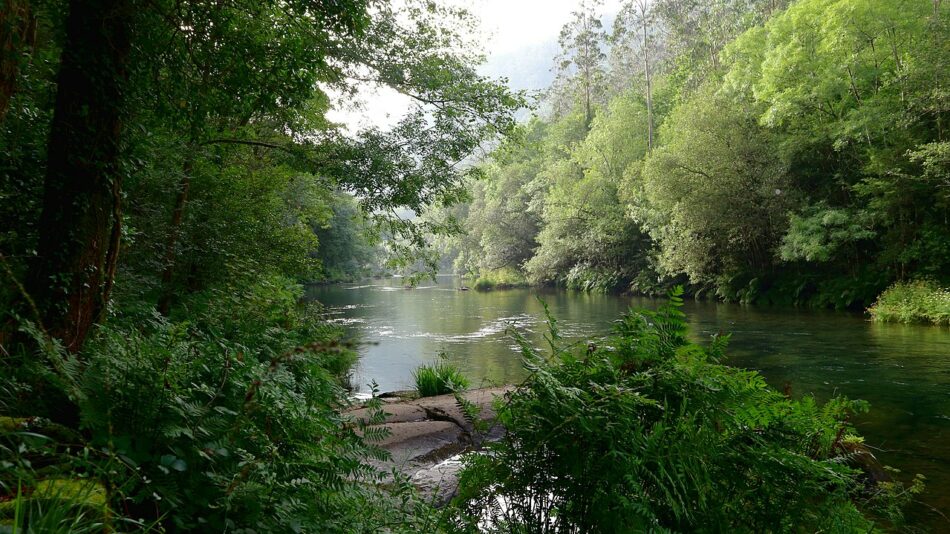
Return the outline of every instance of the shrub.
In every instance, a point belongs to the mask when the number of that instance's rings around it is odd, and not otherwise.
[[[572,267],[563,278],[564,285],[569,289],[591,292],[607,293],[615,290],[620,287],[626,275],[618,270],[591,267],[585,264],[579,264]]]
[[[474,289],[478,291],[486,291],[494,289],[509,289],[529,286],[527,279],[516,269],[508,267],[492,270],[481,273],[474,283]]]
[[[848,466],[849,454],[860,441],[847,421],[850,414],[865,410],[866,404],[837,397],[822,406],[811,398],[793,401],[769,387],[758,373],[721,365],[728,337],[715,337],[708,348],[690,343],[678,293],[658,312],[632,311],[621,317],[614,336],[579,354],[561,347],[555,321],[550,319],[552,355],[544,356],[519,337],[529,378],[497,411],[508,433],[486,453],[466,457],[456,515],[458,528],[476,530],[478,523],[501,532],[778,532],[793,531],[868,532],[873,525],[858,508],[892,495],[908,492],[876,491],[863,498],[861,472]],[[909,492],[920,492],[919,480]]]
[[[457,367],[444,361],[430,365],[423,365],[417,368],[413,373],[416,389],[420,397],[426,397],[447,394],[467,388],[470,383]]]
[[[950,289],[940,287],[936,282],[927,280],[896,283],[883,292],[868,310],[875,321],[909,323],[920,322],[931,323],[937,325],[950,325]]]

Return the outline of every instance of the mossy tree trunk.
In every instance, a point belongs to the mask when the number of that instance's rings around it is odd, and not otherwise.
[[[122,114],[130,50],[131,0],[70,0],[65,39],[57,81],[58,86],[48,146],[48,157],[42,208],[38,229],[37,255],[30,265],[26,286],[44,328],[51,336],[61,339],[68,350],[76,352],[82,348],[92,326],[98,322],[106,308],[113,283],[121,233],[121,195],[122,171],[119,158],[122,127]]]

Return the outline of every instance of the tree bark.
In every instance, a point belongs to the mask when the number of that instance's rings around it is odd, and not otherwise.
[[[58,86],[49,140],[42,210],[38,227],[37,255],[31,263],[26,287],[37,306],[43,326],[52,337],[59,338],[70,352],[77,352],[81,349],[93,325],[100,320],[107,306],[114,279],[121,234],[121,193],[122,173],[119,156],[122,133],[122,117],[130,44],[131,17],[130,0],[70,0],[65,39],[57,81]]]
[[[642,49],[646,87],[647,120],[648,124],[648,152],[652,152],[654,141],[654,124],[652,94],[652,76],[650,58],[650,44],[648,36],[648,19],[647,6],[645,1],[641,0],[639,4],[641,12],[641,24],[643,44],[643,49]]]

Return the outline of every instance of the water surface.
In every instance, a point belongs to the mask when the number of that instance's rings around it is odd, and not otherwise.
[[[882,449],[876,454],[883,462],[901,468],[904,474],[923,473],[929,478],[924,504],[914,508],[915,522],[936,532],[950,532],[950,522],[940,517],[938,510],[950,516],[950,328],[869,323],[861,314],[801,309],[746,306],[688,301],[685,306],[694,339],[703,341],[716,332],[732,333],[728,364],[759,370],[774,387],[791,386],[794,395],[813,395],[823,400],[837,394],[870,401],[873,410],[854,422],[869,444]],[[378,280],[359,284],[310,287],[308,295],[326,305],[329,319],[348,327],[363,343],[352,383],[364,392],[373,380],[382,391],[412,388],[412,370],[421,364],[435,361],[442,353],[472,380],[473,386],[516,383],[524,377],[516,346],[506,329],[514,327],[539,344],[546,329],[540,295],[558,320],[563,336],[580,344],[608,332],[612,321],[631,306],[655,308],[659,301],[643,298],[561,291],[513,290],[487,292],[459,291],[457,277],[441,277],[414,289],[404,289],[400,279]]]

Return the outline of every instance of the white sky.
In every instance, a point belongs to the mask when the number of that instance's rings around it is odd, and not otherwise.
[[[474,0],[465,4],[482,20],[482,27],[485,32],[490,34],[490,47],[492,53],[503,54],[517,51],[529,45],[555,40],[561,28],[569,19],[571,14],[581,3],[575,0]],[[619,9],[620,0],[606,0],[600,11],[604,13],[614,13]],[[546,58],[549,62],[553,58]]]
[[[482,31],[478,39],[489,60],[480,70],[487,75],[508,77],[512,87],[518,89],[541,89],[547,83],[538,73],[546,73],[553,64],[553,58],[557,50],[556,40],[561,28],[581,2],[575,0],[441,0],[466,7],[480,19]],[[383,127],[394,124],[410,106],[409,99],[389,89],[361,91],[362,109],[334,109],[328,115],[330,120],[344,124],[352,132],[362,125],[372,125]],[[619,8],[621,0],[605,0],[600,13],[615,14]]]

